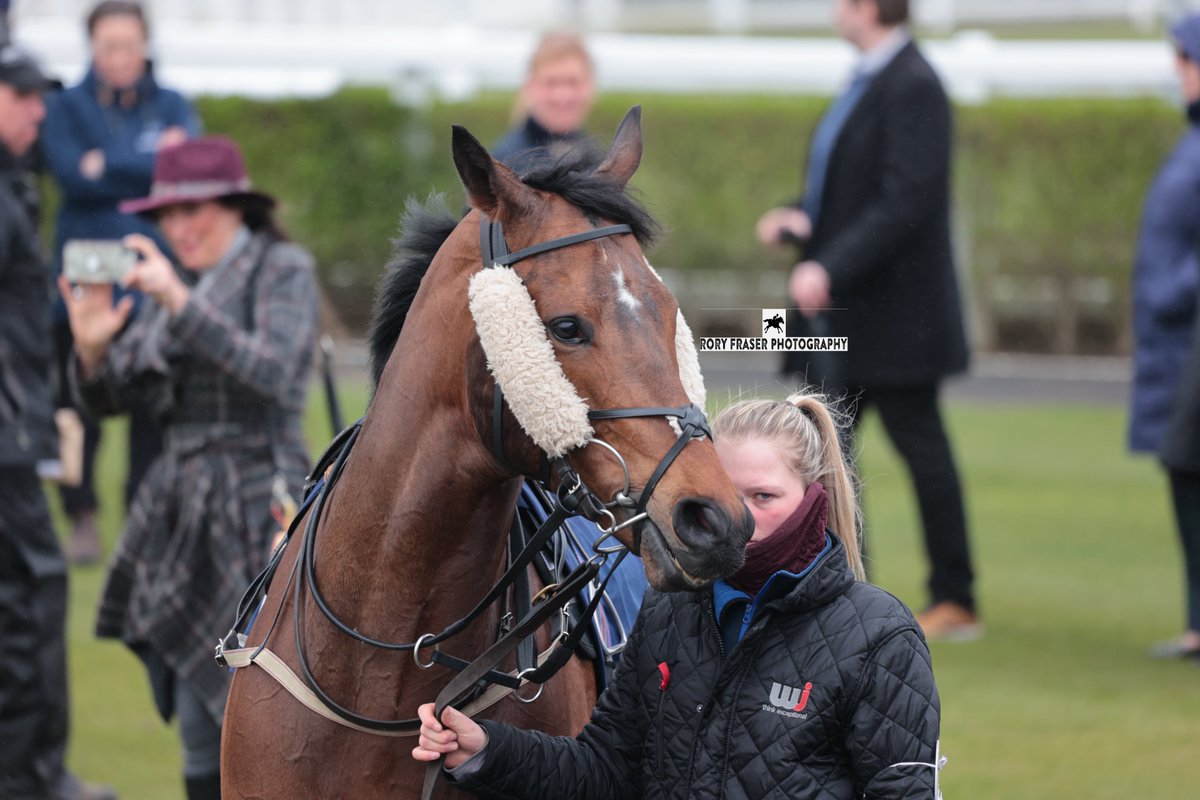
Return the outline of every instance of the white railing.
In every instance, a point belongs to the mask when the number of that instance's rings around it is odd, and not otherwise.
[[[432,95],[461,100],[482,89],[513,89],[521,83],[526,60],[538,34],[532,30],[508,30],[503,37],[482,26],[413,26],[163,22],[156,26],[155,41],[159,72],[166,82],[190,94],[322,95],[348,83],[389,86],[402,102],[419,103]],[[603,33],[588,37],[603,89],[669,93],[750,92],[762,93],[827,94],[835,91],[850,71],[855,54],[841,40],[735,36],[676,36]],[[924,47],[952,93],[959,101],[976,102],[998,95],[1169,95],[1174,89],[1171,47],[1163,40],[1071,41],[998,41],[984,34],[966,32],[950,38],[926,41]],[[87,56],[78,27],[64,17],[22,19],[16,37],[45,59],[48,67],[69,83],[85,71]]]
[[[826,30],[830,27],[833,0],[521,0],[515,3],[486,0],[214,0],[143,0],[154,22],[290,25],[296,24],[343,25],[427,26],[464,23],[515,28],[542,28],[561,25],[577,25],[589,30],[706,30],[728,34],[753,30]],[[913,14],[920,25],[947,32],[959,27],[1050,22],[1123,22],[1148,31],[1158,25],[1164,17],[1198,6],[1198,0],[913,0]],[[14,0],[15,12],[20,19],[59,18],[80,20],[96,0]]]

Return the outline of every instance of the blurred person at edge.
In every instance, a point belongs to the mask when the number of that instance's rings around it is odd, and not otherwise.
[[[526,78],[517,101],[517,126],[508,132],[491,150],[494,157],[520,172],[541,160],[557,158],[563,148],[569,148],[587,141],[583,128],[596,98],[594,65],[582,38],[574,33],[560,31],[548,33],[542,37],[531,57]]]
[[[81,403],[98,415],[121,413],[136,399],[153,408],[164,429],[164,448],[137,489],[101,595],[96,630],[101,638],[120,638],[145,662],[155,704],[165,720],[178,716],[188,800],[215,800],[220,797],[220,734],[230,674],[212,663],[213,632],[228,627],[241,593],[266,562],[277,525],[271,505],[282,491],[298,497],[309,465],[300,424],[316,339],[317,297],[313,260],[306,250],[286,240],[273,218],[274,198],[252,188],[239,147],[228,138],[209,135],[160,150],[147,198],[122,202],[121,209],[153,218],[178,259],[178,268],[143,234],[130,234],[123,241],[143,257],[123,281],[149,298],[140,316],[127,326],[134,300],[127,296],[113,306],[111,285],[73,286],[58,278],[76,345],[69,375]]]
[[[42,95],[48,84],[35,61],[15,45],[0,43],[0,798],[114,799],[112,790],[82,783],[64,767],[69,722],[65,645],[67,568],[52,525],[36,462],[57,457],[52,419],[49,283],[36,224],[36,195],[19,161],[34,146],[45,110]]]
[[[950,193],[951,109],[939,78],[914,43],[908,27],[909,0],[835,0],[834,17],[839,33],[861,53],[849,85],[831,105],[812,136],[803,197],[793,205],[768,211],[758,222],[757,235],[764,244],[776,245],[787,240],[802,243],[803,258],[792,270],[787,291],[800,314],[788,314],[791,333],[848,336],[848,353],[787,355],[783,369],[846,399],[855,431],[869,407],[878,408],[886,433],[907,465],[918,502],[928,562],[930,603],[917,617],[928,639],[965,641],[981,636],[962,487],[938,403],[942,379],[966,369],[968,353],[950,241]]]
[[[150,222],[118,211],[118,202],[145,195],[150,187],[155,155],[160,149],[198,134],[199,123],[194,112],[182,95],[157,85],[147,56],[149,31],[141,4],[127,0],[103,0],[92,9],[85,20],[93,63],[80,84],[49,97],[40,139],[45,163],[61,190],[62,201],[58,212],[55,239],[55,272],[60,272],[63,243],[73,239],[118,239],[132,232],[152,237],[162,250],[166,246]],[[99,423],[82,413],[84,425],[84,472],[81,486],[60,488],[60,498],[73,526],[66,553],[71,563],[96,563],[102,556],[96,521],[97,502],[93,471],[100,435]],[[148,466],[162,448],[161,435],[148,408],[130,407],[128,434],[128,468],[125,490],[126,507]],[[64,305],[58,300],[54,312],[54,333],[59,369],[58,406],[71,407],[65,371],[73,343]],[[141,303],[141,294],[134,291],[135,312]]]
[[[1185,566],[1185,630],[1179,637],[1154,645],[1150,653],[1157,657],[1188,657],[1200,660],[1200,311],[1200,79],[1200,15],[1192,14],[1171,28],[1177,51],[1177,65],[1189,126],[1156,176],[1145,199],[1133,273],[1134,373],[1128,441],[1131,451],[1156,453],[1166,469]]]

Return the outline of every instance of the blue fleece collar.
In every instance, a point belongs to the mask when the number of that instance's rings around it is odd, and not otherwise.
[[[723,579],[718,579],[713,585],[714,611],[719,623],[722,619],[722,614],[730,603],[738,600],[749,603],[738,636],[739,641],[743,637],[761,608],[772,600],[786,595],[792,591],[800,580],[811,572],[833,548],[833,538],[826,531],[826,541],[824,547],[805,569],[798,573],[781,570],[774,573],[753,600],[745,593],[731,586]]]

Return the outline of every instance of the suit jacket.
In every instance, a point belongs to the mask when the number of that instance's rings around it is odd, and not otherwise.
[[[872,81],[840,131],[830,157],[819,214],[804,257],[822,263],[831,275],[833,310],[825,314],[822,333],[849,337],[848,352],[823,358],[838,374],[835,383],[853,387],[925,385],[966,369],[968,353],[950,241],[949,198],[952,123],[949,102],[935,72],[913,44],[909,42]],[[784,367],[793,372],[803,368],[803,360],[791,359]]]

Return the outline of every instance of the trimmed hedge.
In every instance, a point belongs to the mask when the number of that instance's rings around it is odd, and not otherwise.
[[[1086,100],[1003,100],[958,109],[955,175],[959,242],[973,306],[982,322],[984,343],[1003,345],[1003,322],[1042,302],[1058,309],[1077,295],[1098,308],[1108,330],[1100,346],[1118,349],[1127,311],[1129,269],[1143,194],[1157,167],[1184,126],[1180,112],[1156,99],[1090,99]],[[317,255],[324,279],[340,300],[351,323],[361,323],[366,299],[381,273],[405,198],[443,191],[453,208],[463,197],[449,154],[450,124],[464,124],[486,144],[504,133],[512,103],[509,96],[486,95],[471,102],[415,110],[395,105],[384,90],[353,88],[319,100],[256,101],[239,98],[200,98],[198,105],[208,131],[230,134],[244,145],[250,170],[260,185],[282,198],[284,224]],[[787,254],[765,252],[753,238],[753,224],[763,210],[798,194],[807,139],[827,101],[819,98],[630,96],[610,94],[597,106],[589,129],[605,140],[634,101],[644,104],[645,155],[634,185],[669,232],[649,255],[656,265],[679,270],[735,270],[742,274],[786,269]],[[1044,346],[1087,350],[1088,343],[1060,335]]]

